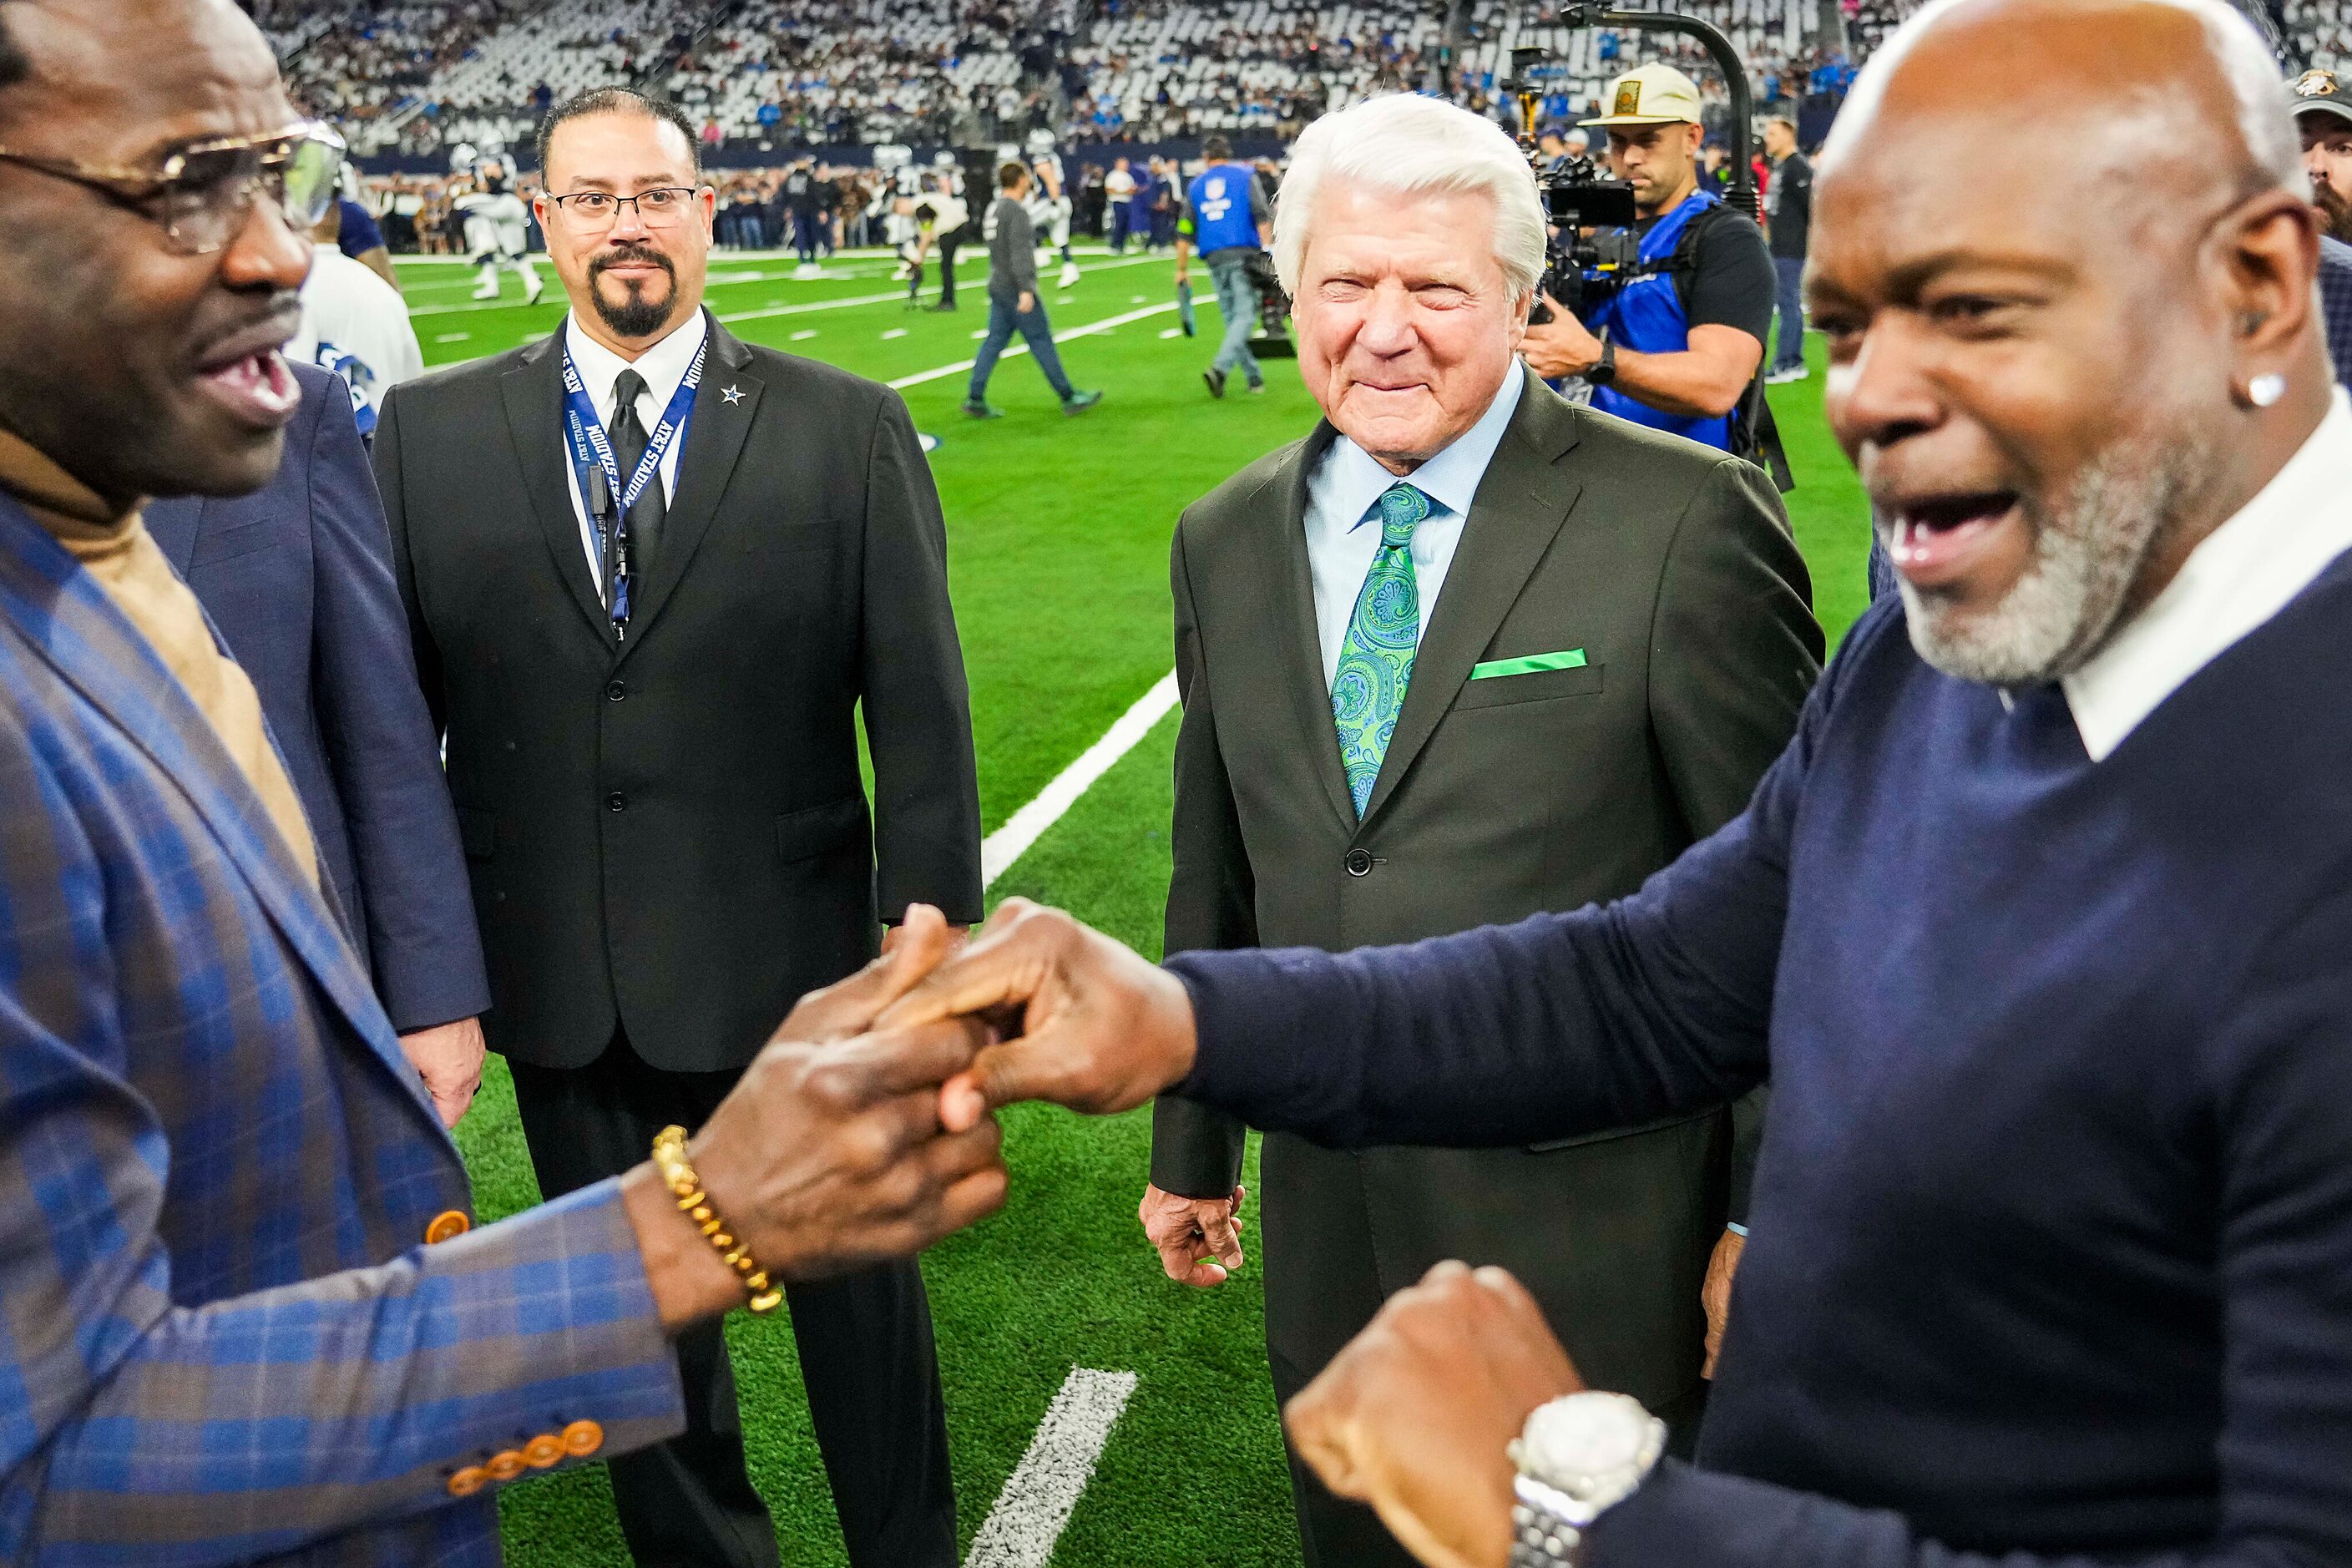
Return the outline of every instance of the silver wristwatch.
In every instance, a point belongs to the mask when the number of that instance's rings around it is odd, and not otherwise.
[[[1663,1450],[1667,1427],[1634,1400],[1622,1394],[1584,1392],[1553,1401],[1534,1412],[1507,1453],[1517,1467],[1510,1568],[1580,1568],[1586,1530],[1605,1511],[1634,1492],[1653,1470]]]

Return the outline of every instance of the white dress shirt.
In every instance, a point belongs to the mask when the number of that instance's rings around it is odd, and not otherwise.
[[[1341,435],[1319,461],[1307,484],[1304,523],[1327,689],[1334,678],[1360,592],[1381,548],[1382,531],[1372,510],[1380,496],[1401,480],[1351,440]],[[1477,490],[1524,394],[1524,374],[1515,360],[1486,414],[1469,430],[1404,479],[1430,498],[1432,512],[1415,530],[1410,553],[1415,572],[1422,635],[1425,635]]]
[[[2329,414],[2306,443],[2255,497],[2197,546],[2172,582],[2089,661],[2062,683],[2085,751],[2095,763],[2111,755],[2146,718],[2213,659],[2285,607],[2352,545],[2352,398],[2338,386]]]
[[[616,416],[614,389],[621,373],[634,368],[647,385],[635,403],[639,418],[650,437],[685,378],[708,335],[707,317],[699,310],[632,363],[590,338],[573,318],[566,317],[565,341],[597,415],[609,437]],[[575,475],[568,488],[593,580],[602,592],[602,562],[596,533],[571,458],[568,432],[558,432],[566,447],[565,468]],[[673,440],[662,457],[659,472],[666,500],[674,500],[684,439]]]

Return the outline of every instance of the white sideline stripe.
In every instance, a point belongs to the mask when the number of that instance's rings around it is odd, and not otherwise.
[[[906,296],[904,289],[893,291],[774,306],[762,309],[716,314],[716,319],[726,323],[856,307],[903,300]]]
[[[1142,319],[1176,310],[1178,307],[1172,301],[1133,310],[1055,333],[1052,340],[1057,344],[1089,335],[1095,335]],[[967,360],[893,380],[886,384],[898,391],[972,370],[976,360]],[[1025,342],[1009,345],[1000,357],[1008,359],[1028,353]],[[984,331],[973,336],[984,337]]]
[[[1088,1481],[1113,1427],[1138,1385],[1138,1374],[1074,1368],[1051,1404],[1027,1451],[1005,1484],[990,1514],[976,1535],[964,1568],[1045,1568]]]
[[[903,289],[891,292],[771,307],[766,309],[719,314],[717,320],[728,323],[807,312],[887,302],[906,298]],[[1110,260],[1093,269],[1097,271],[1142,264],[1149,260],[1165,260],[1160,258]],[[960,265],[958,269],[961,276],[964,268]]]
[[[1038,796],[1017,811],[982,843],[983,888],[991,887],[1106,773],[1179,704],[1176,673],[1172,669],[1111,726],[1106,734],[1047,784]]]

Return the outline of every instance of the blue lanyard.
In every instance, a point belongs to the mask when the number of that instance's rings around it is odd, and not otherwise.
[[[566,421],[576,482],[596,535],[600,561],[616,561],[615,579],[612,585],[613,618],[617,626],[629,619],[629,585],[625,562],[614,555],[606,521],[597,505],[590,477],[593,469],[602,468],[606,480],[606,493],[617,500],[613,510],[615,521],[625,517],[652,483],[657,482],[664,454],[681,437],[693,410],[710,346],[707,336],[647,445],[634,474],[624,483],[611,443],[565,342],[562,363],[566,397]]]

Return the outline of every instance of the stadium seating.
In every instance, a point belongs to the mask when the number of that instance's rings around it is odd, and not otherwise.
[[[2283,8],[2283,18],[2292,47],[2300,49],[2307,65],[2334,69],[2352,68],[2352,4],[2345,0],[2288,0]]]
[[[1505,112],[1512,49],[1535,45],[1557,57],[1541,114],[1548,122],[1584,114],[1626,60],[1665,54],[1691,67],[1717,107],[1724,94],[1696,47],[1559,26],[1555,7],[1516,0],[1475,0],[1454,7],[1455,34],[1442,8],[1360,0],[275,0],[257,8],[305,101],[342,121],[362,152],[425,152],[457,142],[513,146],[528,139],[547,102],[589,85],[634,82],[663,87],[698,120],[709,142],[973,143],[1048,128],[1066,140],[1166,140],[1223,132],[1286,136],[1316,114],[1374,90],[1432,87],[1450,41],[1455,97],[1475,108]],[[1845,38],[1820,37],[1818,0],[1684,0],[1675,7],[1715,22],[1742,52],[1760,106],[1841,94],[1853,69],[1920,0],[1843,0]],[[2333,68],[2352,63],[2352,0],[2263,0],[2297,61]]]
[[[810,0],[790,5],[755,8],[713,30],[668,79],[669,93],[694,113],[716,121],[722,136],[804,140],[814,142],[969,141],[1003,133],[999,123],[1020,124],[1031,95],[1018,47],[1024,34],[1067,37],[1076,21],[1067,5],[1024,12],[979,0],[912,5],[890,0]]]
[[[357,7],[352,0],[283,0],[265,16],[305,100],[345,122],[362,151],[425,151],[457,140],[510,145],[528,138],[545,102],[591,84],[645,83],[664,87],[703,122],[708,141],[963,142],[1013,139],[1042,126],[1066,139],[1158,140],[1221,132],[1280,135],[1370,90],[1431,86],[1449,37],[1443,11],[1355,0],[757,0],[748,5],[699,0],[473,0]],[[1508,0],[1473,0],[1454,44],[1458,97],[1483,110],[1501,98],[1512,47],[1537,43],[1563,56],[1552,116],[1581,111],[1633,45],[1600,32],[1572,33]],[[1767,86],[1808,68],[1807,26],[1819,14],[1813,0],[1691,0],[1687,5],[1728,31]]]

